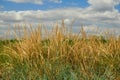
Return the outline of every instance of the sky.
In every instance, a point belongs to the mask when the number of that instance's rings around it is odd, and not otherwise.
[[[53,24],[57,22],[60,23],[63,18],[66,26],[67,24],[68,28],[70,25],[73,25],[74,32],[78,32],[82,24],[83,26],[84,24],[84,30],[89,33],[94,33],[93,30],[98,29],[99,29],[99,32],[104,32],[105,30],[114,31],[118,36],[120,33],[120,0],[0,0],[0,36],[3,36],[8,30],[9,29],[14,29],[12,28],[16,25],[14,24],[21,24],[19,25],[25,24],[29,24],[30,22],[33,26],[37,26],[40,23],[44,24],[47,26],[51,27],[52,25]],[[74,20],[74,24],[73,22]]]

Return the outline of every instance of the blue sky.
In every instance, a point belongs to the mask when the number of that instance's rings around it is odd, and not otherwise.
[[[15,24],[26,24],[30,23],[35,26],[36,25],[39,23],[43,23],[50,26],[51,24],[52,23],[59,22],[63,19],[65,20],[65,24],[69,26],[72,22],[73,18],[75,20],[73,29],[77,32],[78,28],[80,28],[81,24],[85,24],[84,29],[89,32],[92,32],[93,29],[97,29],[98,27],[101,31],[100,32],[108,29],[111,30],[115,30],[118,35],[120,32],[120,0],[0,0],[0,36],[1,36],[9,29],[13,27],[14,27]]]
[[[42,4],[40,4],[29,2],[17,2],[4,0],[0,0],[0,5],[4,7],[4,8],[1,9],[2,11],[7,10],[7,11],[14,10],[18,11],[21,10],[39,10],[37,9],[41,10],[45,10],[58,8],[73,7],[80,7],[84,8],[90,5],[88,4],[87,0],[62,0],[64,1],[60,0],[63,1],[59,3],[58,1],[58,3],[47,0],[44,0]]]

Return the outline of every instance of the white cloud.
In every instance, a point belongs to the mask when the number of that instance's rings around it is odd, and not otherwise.
[[[59,21],[63,19],[65,19],[65,24],[71,24],[73,19],[75,19],[74,27],[75,26],[79,26],[79,28],[81,24],[84,24],[88,26],[91,25],[102,25],[102,27],[108,27],[108,29],[110,25],[110,27],[119,28],[120,22],[119,24],[120,20],[120,13],[118,11],[114,10],[111,12],[112,11],[100,12],[94,12],[88,8],[83,9],[81,8],[63,8],[61,9],[56,9],[44,11],[40,10],[34,11],[33,10],[29,11],[30,10],[26,11],[4,11],[0,12],[0,17],[1,21],[0,22],[4,25],[6,29],[11,26],[12,26],[17,23],[21,24],[26,23],[30,23],[34,25],[36,25],[40,22],[41,23],[47,24],[47,25],[51,26],[50,24],[54,22]],[[1,24],[0,27],[1,29]]]
[[[98,36],[103,35],[107,36],[106,35],[106,33],[110,33],[108,35],[110,34],[118,36],[120,35],[120,28],[114,27],[106,28],[108,27],[103,27],[99,26],[99,27],[95,25],[87,25],[89,26],[84,26],[83,28],[88,35],[92,35],[90,34],[95,35],[100,35]]]
[[[0,24],[4,22],[3,20],[0,20]]]
[[[19,3],[29,3],[27,2],[32,3],[39,4],[43,4],[43,1],[41,0],[6,0],[9,1]]]
[[[64,19],[64,23],[69,25],[70,24],[73,22],[69,19]]]
[[[62,3],[62,0],[50,0],[51,2],[58,3]]]
[[[119,4],[120,4],[120,0],[88,0],[89,5],[90,4],[92,9],[98,11],[107,11],[105,10],[110,11],[114,10],[114,7]]]
[[[0,9],[3,9],[5,7],[1,5],[0,4]]]
[[[0,14],[0,30],[5,30],[11,27],[17,23],[21,24],[26,23],[30,23],[34,25],[38,25],[36,24],[41,23],[48,25],[46,26],[51,26],[51,23],[56,23],[54,22],[61,21],[63,18],[65,22],[65,24],[71,24],[73,19],[75,19],[75,22],[73,26],[74,27],[74,31],[78,31],[80,29],[77,29],[82,25],[80,24],[85,24],[85,27],[84,27],[86,31],[91,31],[93,29],[98,28],[95,26],[99,26],[100,30],[107,29],[115,29],[117,33],[119,33],[120,35],[120,14],[118,10],[114,8],[114,7],[120,3],[120,0],[88,0],[88,1],[90,4],[90,6],[86,8],[63,8],[59,9],[45,10],[41,10],[33,11],[35,10],[21,11],[1,11]],[[94,24],[94,27],[89,27],[92,26],[93,26]],[[4,29],[3,27],[4,25]],[[77,28],[75,28],[76,26]]]
[[[5,0],[8,1],[19,3],[30,3],[39,4],[43,4],[44,0]],[[47,0],[54,3],[62,3],[62,0]]]

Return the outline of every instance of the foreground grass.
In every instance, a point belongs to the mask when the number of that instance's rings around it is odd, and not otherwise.
[[[57,24],[55,28],[54,26],[51,32],[45,29],[43,30],[46,34],[46,38],[43,39],[42,34],[42,30],[40,26],[38,29],[34,30],[31,29],[31,32],[28,34],[27,30],[25,28],[24,33],[25,36],[20,40],[16,42],[14,42],[8,41],[7,45],[3,44],[2,45],[0,55],[0,77],[4,80],[120,80],[120,39],[118,39],[114,36],[110,35],[105,38],[103,37],[89,35],[86,39],[86,34],[82,28],[80,34],[73,35],[73,33],[68,33],[68,32],[67,28],[62,25],[63,26],[59,28]],[[25,37],[28,36],[29,34],[29,37]]]

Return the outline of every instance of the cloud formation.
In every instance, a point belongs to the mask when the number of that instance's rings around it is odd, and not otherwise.
[[[62,0],[50,0],[51,2],[58,3],[62,3]]]
[[[43,1],[41,0],[6,0],[9,1],[19,3],[30,3],[39,4],[43,4]]]
[[[44,0],[6,0],[9,1],[19,3],[28,3],[39,4],[43,4],[44,2]],[[54,3],[62,3],[62,0],[47,0]]]
[[[3,9],[5,7],[1,5],[0,4],[0,9]]]
[[[120,0],[88,0],[88,3],[92,6],[90,6],[93,10],[98,11],[111,11],[115,9],[114,7],[119,4],[120,4]]]
[[[85,27],[84,27],[86,31],[90,31],[97,26],[99,26],[100,30],[109,28],[110,30],[115,29],[117,33],[119,33],[120,35],[120,14],[118,10],[114,7],[120,3],[120,0],[88,0],[88,2],[90,5],[89,7],[85,8],[63,8],[48,10],[39,10],[33,11],[35,10],[21,11],[1,11],[0,14],[0,30],[4,31],[3,32],[7,29],[14,26],[16,24],[31,23],[33,25],[37,25],[38,23],[42,23],[47,25],[50,26],[51,26],[51,23],[55,23],[57,21],[61,21],[63,19],[65,20],[65,24],[67,25],[71,25],[73,19],[75,19],[75,22],[73,26],[74,31],[80,30],[78,29],[83,24],[85,24]],[[27,0],[25,1],[29,1],[31,0]],[[58,1],[60,0],[56,0],[54,1]],[[94,25],[95,27],[92,26]],[[50,0],[52,1],[54,0]],[[21,1],[23,0],[20,0]]]

